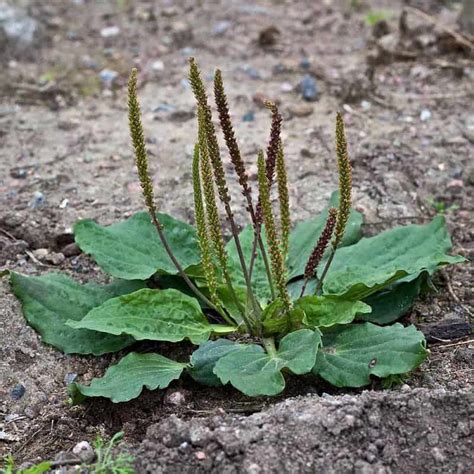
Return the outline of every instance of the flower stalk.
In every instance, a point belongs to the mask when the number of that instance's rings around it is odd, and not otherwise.
[[[257,230],[262,224],[257,222],[257,218],[252,198],[251,189],[249,183],[247,171],[238,146],[230,116],[227,98],[225,92],[221,70],[217,69],[215,74],[214,81],[214,93],[219,119],[231,160],[238,178],[239,183],[242,188],[242,192],[247,202],[247,209],[250,215],[251,221],[254,228],[255,247],[251,255],[251,259],[249,267],[249,279],[251,280],[258,243],[266,271],[270,289],[273,299],[275,297],[270,266],[264,244],[259,230],[257,233]]]
[[[207,146],[207,138],[205,130],[205,111],[200,107],[198,107],[198,139],[200,155],[200,172],[205,204],[205,212],[210,240],[214,254],[218,260],[226,284],[239,311],[250,330],[253,325],[250,319],[246,318],[245,309],[242,305],[235,292],[228,270],[228,256],[226,251],[221,228],[221,222],[217,205],[214,187],[213,174]]]
[[[243,251],[238,234],[238,231],[230,204],[230,196],[226,181],[224,169],[220,154],[215,128],[213,123],[211,110],[207,102],[207,95],[201,78],[200,73],[194,58],[189,58],[190,67],[189,80],[199,108],[202,110],[203,122],[203,128],[205,133],[208,152],[214,174],[214,179],[220,200],[224,206],[225,211],[231,228],[231,232],[236,246],[240,264],[246,285],[250,303],[255,317],[259,317],[261,313],[261,309],[255,297]]]
[[[341,112],[337,112],[336,119],[336,153],[338,166],[339,180],[339,203],[337,219],[334,232],[335,236],[331,244],[331,251],[318,283],[316,290],[317,295],[321,293],[324,279],[334,258],[337,248],[342,241],[350,215],[352,195],[352,169],[349,157],[344,122]]]

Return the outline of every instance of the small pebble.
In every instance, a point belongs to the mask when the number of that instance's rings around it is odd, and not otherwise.
[[[288,82],[283,82],[280,86],[280,90],[285,93],[292,92],[294,88],[292,84]]]
[[[224,35],[227,31],[229,29],[230,29],[233,24],[232,22],[227,20],[217,22],[213,27],[212,30],[213,35],[218,36]]]
[[[196,452],[196,457],[198,460],[202,460],[206,459],[206,455],[205,452],[201,451],[197,451],[199,452]]]
[[[26,389],[23,384],[18,384],[10,391],[10,395],[13,400],[17,400],[21,399],[24,395],[26,391]]]
[[[301,68],[306,70],[310,68],[311,67],[311,63],[309,59],[308,58],[304,58],[300,61],[299,65]]]
[[[77,377],[77,373],[67,373],[64,378],[64,381],[65,385],[68,385],[72,383]]]
[[[75,243],[72,243],[68,244],[62,248],[62,254],[67,257],[76,256],[80,254],[81,253],[81,249]]]
[[[244,69],[243,69],[247,76],[252,79],[260,79],[261,77],[261,75],[259,71],[255,68],[251,66],[245,66]]]
[[[307,104],[301,103],[303,104],[295,104],[291,105],[288,109],[288,111],[292,116],[299,117],[306,117],[312,114],[314,110],[313,106],[309,105],[311,104]]]
[[[164,70],[165,69],[163,61],[159,60],[155,60],[151,65],[151,69],[156,72],[160,72]]]
[[[430,120],[432,116],[431,111],[427,109],[423,109],[420,114],[420,120],[423,122]]]
[[[462,188],[464,187],[464,183],[462,179],[452,179],[447,185],[448,188]]]
[[[119,76],[118,72],[113,70],[107,69],[103,69],[99,74],[100,79],[105,86],[110,87],[113,83],[118,77]]]
[[[60,210],[61,209],[65,209],[68,205],[69,203],[69,199],[65,198],[66,199],[63,199],[59,205]]]
[[[440,464],[445,462],[446,461],[446,457],[439,448],[435,447],[431,449],[431,452],[433,457],[436,462],[440,463]]]
[[[43,260],[49,253],[49,250],[45,248],[39,248],[32,251],[33,256],[39,260]]]
[[[180,391],[168,391],[165,396],[164,399],[164,404],[176,406],[182,406],[186,404],[186,397],[184,393]]]
[[[102,29],[100,33],[102,38],[109,38],[118,36],[120,32],[120,28],[117,26],[110,26]]]
[[[53,252],[48,254],[44,257],[45,261],[52,264],[53,265],[58,265],[62,264],[65,260],[65,255],[59,252]]]
[[[242,120],[245,122],[250,122],[254,121],[255,117],[255,115],[253,111],[248,111],[242,118]]]
[[[29,206],[34,209],[39,207],[43,205],[45,201],[45,198],[42,192],[36,191],[33,196],[33,200],[30,202]]]
[[[15,168],[10,171],[10,176],[15,179],[26,179],[28,174],[26,170],[22,168]]]
[[[95,453],[92,447],[89,442],[85,441],[81,441],[75,445],[72,451],[74,455],[75,455],[83,462],[87,464],[92,463],[95,458]]]
[[[304,100],[309,101],[313,101],[317,100],[319,93],[318,87],[317,86],[316,81],[313,76],[307,74],[302,79],[299,84],[299,89]]]

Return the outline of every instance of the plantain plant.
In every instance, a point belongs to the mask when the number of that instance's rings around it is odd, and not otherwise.
[[[215,386],[230,384],[248,396],[275,395],[284,390],[286,372],[298,375],[313,373],[338,387],[358,387],[369,384],[372,376],[386,378],[412,371],[428,356],[423,334],[413,326],[404,327],[397,322],[429,282],[430,277],[440,266],[465,260],[461,257],[445,254],[452,246],[441,215],[428,224],[399,227],[369,238],[361,238],[362,215],[351,207],[352,176],[342,114],[336,116],[336,151],[340,189],[332,195],[328,208],[321,215],[292,227],[284,150],[281,135],[282,117],[275,103],[266,102],[272,120],[267,149],[258,151],[258,193],[254,194],[232,125],[221,72],[215,71],[214,94],[219,120],[250,222],[241,232],[235,222],[226,175],[208,98],[196,62],[191,58],[189,79],[197,104],[197,136],[191,165],[194,196],[195,227],[157,211],[137,95],[137,70],[131,72],[128,89],[129,124],[139,178],[148,212],[141,212],[120,223],[104,227],[90,220],[81,220],[74,226],[75,240],[114,279],[109,285],[81,284],[62,274],[29,277],[10,272],[12,289],[21,302],[27,321],[41,334],[43,341],[67,353],[99,355],[119,351],[141,340],[177,342],[187,340],[197,347],[188,360],[175,361],[153,352],[130,352],[88,386],[73,382],[69,388],[74,403],[89,397],[105,397],[119,403],[138,397],[144,386],[150,390],[166,387],[185,372],[201,384]],[[223,228],[227,224],[232,238],[225,243]],[[273,205],[272,195],[277,195],[278,206]]]

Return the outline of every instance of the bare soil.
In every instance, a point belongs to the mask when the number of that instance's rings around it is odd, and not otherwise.
[[[292,208],[296,220],[310,217],[323,208],[337,184],[333,146],[334,111],[344,111],[354,171],[354,206],[366,215],[364,230],[367,236],[399,224],[424,221],[444,211],[456,253],[473,257],[474,112],[472,107],[474,67],[472,50],[438,25],[458,29],[459,2],[409,1],[439,23],[436,27],[412,9],[401,23],[402,1],[339,2],[299,0],[271,2],[67,1],[13,1],[40,25],[35,40],[27,49],[10,44],[0,50],[0,267],[27,274],[64,271],[81,281],[107,279],[96,265],[74,247],[71,227],[77,218],[91,217],[107,225],[143,209],[128,136],[125,88],[130,67],[140,68],[141,97],[160,209],[192,222],[190,159],[196,130],[193,98],[186,81],[188,55],[197,57],[209,86],[214,67],[222,68],[239,142],[253,181],[256,177],[255,155],[268,139],[269,113],[262,106],[262,96],[278,101],[284,116],[283,134],[288,162]],[[472,265],[467,264],[447,269],[434,279],[439,292],[422,298],[404,319],[429,333],[430,358],[399,389],[385,391],[377,381],[366,391],[338,391],[311,377],[290,379],[284,395],[270,399],[248,399],[229,387],[210,390],[183,379],[164,392],[145,393],[137,400],[120,406],[98,399],[76,408],[67,404],[67,383],[75,376],[84,383],[101,374],[119,355],[95,358],[66,356],[42,344],[37,334],[27,326],[6,279],[0,280],[0,427],[0,456],[11,452],[18,463],[55,458],[59,451],[70,450],[77,442],[124,431],[127,448],[137,455],[137,472],[378,472],[468,472],[473,421],[469,413],[474,348],[469,329],[474,308]],[[314,103],[303,100],[297,86],[306,73],[315,77],[320,92]],[[191,348],[157,344],[158,351],[169,356],[185,354]],[[233,185],[234,208],[240,224],[245,225],[238,187]],[[385,11],[387,23],[368,26],[368,13]],[[118,72],[110,85],[100,80],[103,69]],[[119,26],[117,36],[104,37],[103,28]],[[453,321],[463,324],[461,332],[449,333]]]

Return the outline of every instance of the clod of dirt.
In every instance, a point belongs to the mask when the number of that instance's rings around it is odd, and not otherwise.
[[[474,415],[474,395],[467,392],[431,391],[424,389],[402,392],[364,392],[361,396],[311,397],[289,399],[272,407],[266,411],[247,417],[237,416],[212,416],[184,421],[173,415],[150,427],[144,440],[136,453],[136,470],[141,473],[209,473],[256,473],[261,474],[283,472],[314,473],[333,473],[346,472],[369,473],[408,472],[468,472],[473,445],[468,419]]]
[[[267,47],[272,46],[276,44],[279,36],[280,36],[280,32],[278,28],[272,25],[264,29],[259,32],[258,40],[258,44],[262,47]]]
[[[425,335],[428,342],[436,342],[442,340],[453,340],[465,337],[472,333],[472,325],[464,319],[457,317],[450,317],[434,323],[420,325],[420,329]]]

